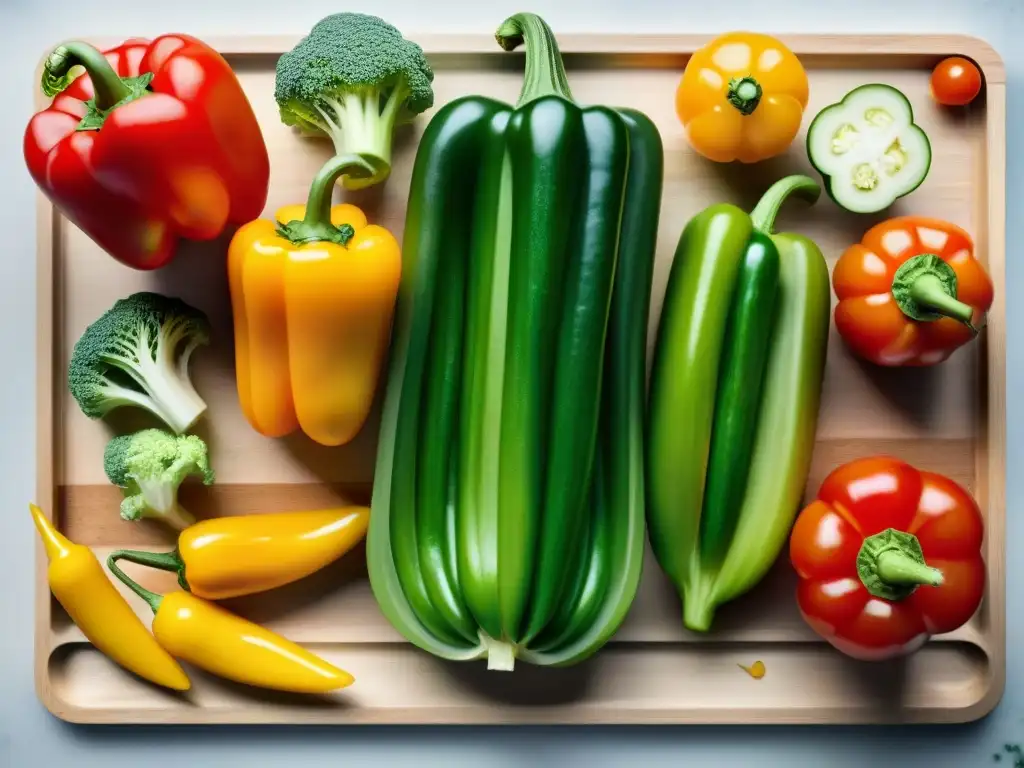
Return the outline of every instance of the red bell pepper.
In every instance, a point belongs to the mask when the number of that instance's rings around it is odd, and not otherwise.
[[[790,559],[800,577],[797,592],[799,608],[808,624],[834,647],[857,659],[876,660],[908,654],[918,649],[934,634],[951,632],[972,618],[981,601],[985,584],[985,566],[980,552],[984,530],[983,519],[975,500],[956,482],[890,457],[880,456],[857,459],[837,468],[824,480],[816,499],[799,514],[790,537]]]
[[[24,136],[24,158],[34,180],[55,207],[113,257],[133,268],[147,270],[163,266],[173,257],[178,239],[208,240],[219,236],[229,224],[238,225],[261,215],[269,189],[269,159],[262,133],[252,108],[229,64],[217,51],[193,37],[171,33],[151,41],[133,39],[103,53],[84,43],[72,42],[57,47],[44,63],[43,92],[54,97],[51,105],[31,118]],[[72,70],[80,65],[86,72],[74,78]]]

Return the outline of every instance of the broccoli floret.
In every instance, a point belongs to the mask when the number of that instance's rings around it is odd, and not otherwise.
[[[178,434],[182,434],[192,427],[206,411],[206,404],[193,387],[189,373],[189,360],[196,347],[209,343],[210,325],[206,314],[181,300],[150,292],[140,292],[120,300],[86,329],[75,345],[68,372],[69,389],[84,413],[91,418],[101,418],[114,409],[123,406],[135,406],[150,411]]]
[[[433,106],[434,96],[431,85],[434,75],[420,46],[404,38],[398,29],[375,16],[356,13],[337,13],[323,18],[292,50],[279,57],[276,69],[275,96],[283,122],[309,132],[328,135],[333,141],[337,155],[357,154],[375,168],[374,174],[356,177],[349,173],[338,180],[348,188],[359,189],[383,182],[390,173],[393,129]]]
[[[194,523],[196,519],[178,504],[178,492],[180,484],[191,475],[201,476],[205,485],[214,483],[214,473],[209,464],[207,446],[202,439],[195,435],[176,436],[162,429],[150,428],[128,435],[116,436],[109,441],[104,452],[104,469],[111,482],[120,487],[125,495],[120,508],[122,518],[132,521],[144,518],[159,518],[172,527],[181,530]]]

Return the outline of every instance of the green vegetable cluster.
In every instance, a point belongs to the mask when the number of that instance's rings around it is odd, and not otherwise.
[[[194,435],[175,436],[162,429],[145,429],[133,434],[116,436],[107,443],[104,455],[104,469],[111,483],[122,488],[125,495],[121,505],[121,516],[126,520],[133,521],[145,518],[157,518],[177,529],[182,530],[195,522],[195,518],[178,503],[178,488],[188,476],[200,476],[206,485],[213,484],[215,475],[209,464],[207,444],[199,437]]]
[[[189,364],[193,351],[209,343],[210,327],[207,316],[182,300],[151,292],[139,292],[118,301],[84,331],[74,347],[68,373],[68,385],[73,396],[85,414],[91,418],[101,418],[118,407],[133,406],[149,411],[179,435],[189,430],[206,412],[207,406],[190,381]]]

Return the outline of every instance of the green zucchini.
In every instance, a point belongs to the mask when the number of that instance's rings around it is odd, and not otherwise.
[[[509,50],[527,41],[527,65],[519,104],[513,107],[481,96],[464,97],[438,111],[423,134],[413,171],[403,249],[403,271],[387,377],[367,547],[371,587],[387,619],[407,640],[442,658],[465,660],[485,657],[490,668],[511,669],[516,658],[547,665],[574,663],[597,650],[620,625],[636,592],[643,550],[642,426],[645,337],[661,185],[662,147],[653,123],[637,112],[574,104],[551,30],[537,16],[519,13],[499,28],[498,41]],[[601,454],[602,483],[595,487],[592,468]]]

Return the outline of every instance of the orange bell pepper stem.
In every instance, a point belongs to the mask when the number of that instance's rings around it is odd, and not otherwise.
[[[859,243],[850,246],[840,257],[833,271],[833,287],[838,299],[834,317],[838,331],[849,348],[860,357],[882,366],[931,366],[946,360],[954,351],[975,338],[994,299],[993,285],[984,267],[975,255],[973,242],[967,231],[945,220],[918,216],[901,216],[884,221],[870,228]]]

